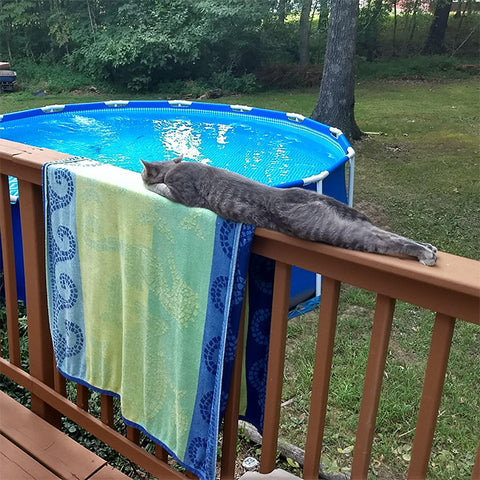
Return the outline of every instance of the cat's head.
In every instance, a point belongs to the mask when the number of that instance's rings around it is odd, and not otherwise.
[[[141,159],[139,160],[143,165],[143,170],[141,174],[142,179],[146,185],[150,185],[164,182],[164,178],[167,172],[176,164],[181,162],[183,155],[170,161],[163,161],[147,162]]]

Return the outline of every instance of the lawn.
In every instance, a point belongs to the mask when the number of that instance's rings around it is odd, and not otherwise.
[[[441,250],[480,260],[480,205],[479,130],[480,98],[478,77],[470,79],[414,81],[374,80],[356,84],[356,119],[362,130],[371,134],[353,145],[357,153],[354,205],[366,213],[381,226],[411,237],[434,244]],[[396,309],[378,417],[369,478],[402,479],[407,466],[433,322],[433,313],[399,302]],[[456,327],[429,471],[429,479],[469,479],[480,430],[480,328],[459,321]],[[343,285],[336,341],[325,441],[322,461],[334,471],[350,466],[373,315],[374,297],[371,293]],[[317,311],[290,321],[284,393],[284,401],[291,400],[282,410],[282,438],[302,447],[309,405],[309,392],[313,367]],[[316,100],[317,90],[304,90],[224,97],[217,102],[242,104],[310,115]],[[0,113],[31,108],[51,104],[108,100],[103,95],[58,95],[38,98],[22,93],[0,96]],[[164,98],[159,94],[148,98]]]

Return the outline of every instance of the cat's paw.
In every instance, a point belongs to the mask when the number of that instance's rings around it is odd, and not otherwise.
[[[434,246],[428,243],[423,243],[423,245],[434,253],[436,253],[438,251],[437,247]]]
[[[424,265],[431,266],[435,265],[437,258],[436,254],[437,250],[437,248],[429,244],[425,244],[425,250],[419,255],[418,259],[420,263]]]

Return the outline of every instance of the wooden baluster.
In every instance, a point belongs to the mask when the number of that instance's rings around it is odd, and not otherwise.
[[[114,427],[114,418],[113,401],[113,397],[105,394],[101,394],[101,421],[112,428]]]
[[[277,261],[275,268],[270,338],[266,393],[261,460],[260,473],[269,473],[275,468],[278,439],[278,435],[280,416],[280,409],[283,380],[287,328],[291,271],[291,266]]]
[[[472,472],[472,475],[471,480],[479,480],[480,478],[480,440],[479,442],[475,460]]]
[[[24,262],[28,327],[30,370],[31,375],[40,380],[45,384],[54,388],[54,358],[47,311],[47,294],[46,290],[44,224],[43,209],[42,187],[19,179],[19,191]],[[32,411],[57,427],[61,427],[61,416],[56,410],[36,396],[32,394],[31,401]]]
[[[241,389],[241,383],[243,356],[245,320],[245,309],[247,294],[247,290],[244,297],[238,334],[234,365],[228,399],[224,417],[221,466],[221,480],[233,480],[235,475],[235,471],[236,451],[238,435],[238,422],[239,408]]]
[[[12,222],[8,176],[2,174],[0,177],[0,233],[2,248],[3,267],[5,294],[9,355],[9,362],[20,367],[20,344],[19,339],[18,316],[16,278],[13,231]],[[0,344],[0,356],[2,354]]]
[[[427,470],[441,398],[455,323],[455,319],[443,314],[437,313],[434,324],[429,355],[426,370],[413,444],[407,479],[414,480],[421,478],[425,478]]]
[[[77,385],[77,396],[76,403],[78,407],[87,412],[88,412],[89,408],[89,390],[86,386],[78,384]]]
[[[53,365],[54,371],[54,386],[55,390],[63,396],[66,397],[66,378],[56,369],[56,365]]]
[[[322,276],[322,290],[320,306],[315,360],[309,421],[307,435],[303,474],[305,480],[318,480],[320,458],[322,446],[331,370],[335,333],[336,329],[340,282],[327,277]]]
[[[140,431],[136,428],[132,426],[127,425],[127,438],[134,443],[138,445],[140,444]]]
[[[372,446],[374,435],[382,382],[386,361],[395,305],[395,300],[378,294],[372,331],[361,405],[357,430],[351,476],[351,480],[367,478]]]
[[[155,444],[155,456],[161,460],[162,461],[166,463],[168,462],[168,452],[161,446],[157,444]]]

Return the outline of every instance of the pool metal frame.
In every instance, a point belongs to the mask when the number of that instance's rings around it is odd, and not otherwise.
[[[297,113],[276,111],[243,105],[227,104],[217,104],[179,100],[151,101],[109,100],[111,101],[73,104],[55,104],[33,109],[0,115],[0,124],[12,120],[18,120],[29,117],[83,111],[87,111],[128,108],[141,109],[181,109],[205,112],[228,114],[248,118],[274,120],[282,123],[289,122],[296,126],[300,125],[306,129],[315,131],[337,144],[343,151],[345,155],[332,164],[330,171],[324,170],[312,176],[278,185],[279,188],[304,187],[314,184],[317,192],[323,195],[323,182],[334,170],[348,161],[348,181],[347,200],[349,207],[353,206],[354,175],[355,167],[355,152],[342,132],[337,128],[325,125]],[[321,276],[317,274],[315,282],[315,298],[319,298],[321,293]],[[11,203],[14,204],[18,201],[18,197],[11,195]]]

